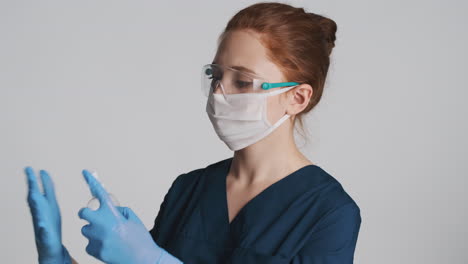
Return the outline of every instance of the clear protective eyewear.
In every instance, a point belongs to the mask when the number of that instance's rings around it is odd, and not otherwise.
[[[207,97],[211,92],[215,93],[230,94],[253,93],[261,93],[268,92],[269,89],[273,88],[298,85],[301,83],[297,82],[287,82],[271,83],[256,75],[230,67],[224,66],[217,64],[205,64],[202,69],[202,90]]]

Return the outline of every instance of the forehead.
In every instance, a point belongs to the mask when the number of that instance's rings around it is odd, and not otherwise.
[[[213,62],[226,66],[242,66],[251,69],[258,75],[266,79],[278,81],[282,79],[282,73],[278,67],[268,59],[266,49],[261,43],[259,34],[251,31],[241,30],[237,30],[228,33],[222,41],[219,46]]]

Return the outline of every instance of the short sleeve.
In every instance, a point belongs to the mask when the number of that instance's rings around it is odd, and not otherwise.
[[[303,247],[292,260],[290,264],[353,264],[354,254],[361,222],[360,208],[353,202],[341,206],[327,214],[317,223],[317,228],[312,234],[310,239],[305,243]]]

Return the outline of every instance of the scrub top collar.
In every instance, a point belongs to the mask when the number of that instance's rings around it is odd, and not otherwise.
[[[310,164],[300,168],[288,175],[273,183],[250,200],[240,209],[234,218],[229,224],[229,218],[227,201],[226,180],[233,158],[231,157],[210,166],[206,169],[204,177],[207,177],[201,201],[201,214],[204,232],[207,238],[212,241],[217,241],[220,243],[229,243],[225,246],[232,246],[242,244],[249,234],[249,230],[263,224],[262,212],[269,216],[273,210],[278,214],[287,206],[288,201],[294,200],[299,195],[309,190],[314,185],[323,182],[325,174],[320,166]]]

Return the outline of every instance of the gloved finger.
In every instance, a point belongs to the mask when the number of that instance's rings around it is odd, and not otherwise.
[[[36,211],[39,206],[40,202],[40,198],[44,198],[39,193],[35,192],[29,192],[27,198],[28,206],[29,204],[30,209]]]
[[[36,176],[34,171],[32,167],[28,166],[24,169],[27,177],[28,189],[29,193],[31,193],[36,192],[41,193],[38,185]]]
[[[86,252],[90,255],[98,259],[100,259],[100,254],[102,246],[102,242],[101,244],[98,240],[90,239],[88,244],[86,247]]]
[[[37,221],[40,217],[42,213],[41,210],[45,210],[46,205],[45,204],[45,198],[40,193],[36,192],[33,192],[28,194],[27,200],[31,213],[33,220],[33,222],[37,222]]]
[[[108,193],[101,184],[89,171],[85,170],[83,170],[83,174],[86,181],[91,191],[92,195],[98,199],[100,203],[100,208],[104,207],[103,206],[108,208],[115,217],[120,218],[123,216],[120,213],[115,207]]]
[[[127,220],[129,220],[137,222],[143,225],[144,225],[140,218],[134,213],[134,212],[131,208],[127,207],[120,207],[119,205],[118,209]]]
[[[43,170],[40,170],[40,174],[43,186],[45,196],[50,203],[52,203],[56,204],[56,198],[53,181],[52,181],[50,176],[47,171]]]
[[[78,216],[81,217],[79,218],[87,221],[90,223],[94,223],[98,222],[99,215],[98,217],[97,212],[98,211],[94,211],[86,207],[79,209]]]
[[[30,207],[32,219],[35,236],[37,238],[39,238],[39,233],[41,229],[43,229],[42,230],[46,228],[45,220],[41,216],[40,211],[36,208],[39,208],[36,206],[32,206]]]
[[[82,235],[89,239],[91,238],[93,233],[92,230],[91,224],[86,224],[88,225],[84,225],[81,229],[81,231]]]
[[[31,215],[35,235],[37,238],[38,232],[38,227],[37,229],[38,224],[41,219],[41,210],[40,212],[41,205],[39,197],[43,199],[42,195],[36,192],[34,192],[28,194],[27,200]]]
[[[127,209],[129,209],[128,207],[116,206],[117,210],[124,216],[124,218],[128,219],[128,213]]]
[[[109,198],[109,194],[96,178],[87,170],[83,170],[82,173],[85,179],[85,180],[89,187],[92,195],[97,198],[98,198],[101,203],[104,201],[104,202]]]

